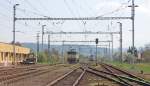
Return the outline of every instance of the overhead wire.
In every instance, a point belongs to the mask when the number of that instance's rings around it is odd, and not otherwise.
[[[1,7],[5,9],[5,11],[11,12],[10,11],[9,6],[11,9],[14,4],[11,2],[7,0],[7,2],[9,5],[7,6],[0,5]],[[1,25],[7,28],[13,28],[11,26],[9,27],[8,25],[2,24],[0,22]],[[11,14],[9,13],[4,14],[0,13],[0,15],[7,17],[9,17],[5,14]],[[26,25],[20,22],[18,22],[18,24],[26,26]],[[9,21],[11,20],[8,19],[4,19]],[[19,30],[19,33],[22,33],[22,31],[20,32]],[[36,14],[35,11],[34,14]],[[16,9],[18,9],[17,7]],[[32,13],[33,13],[33,12],[32,11]],[[30,27],[31,27],[31,26],[30,25]],[[17,30],[17,27],[16,28]],[[6,1],[6,0],[5,0],[5,1]]]
[[[93,10],[89,5],[87,1],[88,0],[85,0],[86,7],[89,9],[92,15],[93,16],[97,16],[94,14],[96,14],[94,10],[93,12]]]
[[[32,9],[38,11],[36,12],[42,13],[40,11],[29,2],[29,0],[25,0],[25,1]]]
[[[86,32],[86,27],[85,27],[87,22],[82,20],[81,21],[84,26],[83,32]],[[73,3],[76,4],[76,8],[77,6],[81,8],[80,9],[82,8],[79,6],[78,5],[76,2],[77,1],[72,0]],[[79,11],[77,9],[76,12],[77,13],[79,17],[81,17]],[[84,37],[85,37],[85,41],[87,37],[86,33]]]
[[[7,15],[0,13],[0,15],[7,17],[6,21],[7,20],[9,21],[11,20],[7,18],[9,18]],[[18,22],[19,24],[23,25],[25,25],[20,22]]]
[[[8,17],[8,16],[1,13],[0,14],[1,15],[7,17]],[[22,11],[26,11],[18,8],[17,8],[15,8]],[[25,25],[20,22],[18,22],[19,24],[23,25]],[[8,3],[11,5],[12,5],[12,3]],[[11,21],[9,19],[6,20]],[[8,11],[8,8],[4,8],[7,9]],[[1,4],[1,6],[2,6],[2,5]]]
[[[65,5],[71,14],[76,17],[76,14],[73,12],[68,3],[66,0],[64,0]],[[80,23],[77,19],[77,24],[81,27]],[[69,37],[71,37],[70,35]]]
[[[30,11],[26,9],[18,8],[19,10],[23,12],[28,14],[31,13],[34,15],[40,16],[43,17],[47,17],[49,16],[45,16],[45,15],[34,12]],[[56,23],[52,22],[52,24],[55,28],[59,28],[54,25]],[[63,20],[61,24],[65,23],[64,22]],[[57,22],[57,24],[58,24],[58,23]]]
[[[33,14],[44,17],[44,15],[43,15],[39,14],[41,15],[34,13]],[[132,0],[128,0],[130,1]],[[65,0],[65,1],[66,1],[67,0]],[[71,10],[71,9],[70,8],[70,10]],[[41,12],[40,11],[40,13],[41,13]],[[74,12],[73,13],[74,15]]]
[[[126,3],[122,3],[122,5],[115,10],[111,12],[105,14],[105,15],[110,14],[112,14],[121,10],[120,7],[121,7],[125,4],[127,4],[132,0],[128,0],[128,2]],[[112,22],[111,20],[110,22]],[[126,5],[126,7],[127,7],[127,6]],[[118,15],[118,14],[117,13],[117,15]],[[104,15],[103,14],[103,16],[104,16]]]
[[[18,10],[24,12],[25,13],[29,13],[27,14],[31,13],[38,16],[45,17],[49,17],[42,14],[36,12],[30,11],[26,9],[18,8]]]
[[[111,14],[119,11],[123,9],[123,6],[124,2],[119,8],[111,12],[107,13],[107,14]],[[128,3],[132,0],[128,0],[128,2],[126,3]],[[102,14],[104,15],[100,15],[102,16],[106,15],[106,14]],[[108,24],[108,29],[110,27]],[[127,7],[127,6],[126,5],[126,7]],[[125,8],[124,7],[124,9],[125,9]],[[111,20],[111,22],[112,22],[112,21]]]
[[[47,11],[47,13],[52,15],[52,14],[45,6],[44,4],[43,6],[43,0],[42,2],[39,0],[38,0],[39,4],[45,11],[46,13]]]
[[[32,7],[32,9],[35,9],[37,12],[30,11],[26,9],[19,8],[20,11],[31,13],[38,16],[41,16],[41,17],[47,17],[48,18],[49,16],[46,16],[46,15],[40,14],[41,12],[39,12],[39,10],[36,9],[30,2],[27,0],[27,2]],[[55,22],[52,22],[52,25],[55,26],[56,28],[59,28],[54,25],[55,24]],[[47,11],[47,9],[42,5],[42,8],[44,8],[45,11]],[[64,19],[61,24],[63,24],[64,23]],[[37,12],[38,12],[38,13]],[[58,23],[57,23],[58,24]]]
[[[122,3],[119,7],[112,11],[107,13],[102,14],[102,15],[96,17],[102,17],[106,15],[112,14],[120,11],[121,10],[126,9],[127,8],[129,3],[131,0],[129,0],[125,3]],[[125,7],[123,6],[126,5]]]
[[[73,12],[66,0],[64,0],[65,5],[68,9],[71,14],[76,17],[75,13]],[[80,23],[77,19],[77,21],[80,26]]]
[[[42,13],[38,10],[27,0],[23,0],[22,3],[25,1],[26,1],[26,2],[32,9],[37,11],[38,12],[28,10],[24,8],[21,8],[17,7],[18,10],[23,12],[26,13],[27,11],[28,14],[31,13],[35,15],[43,17],[48,17],[45,15],[39,13]],[[10,3],[8,4],[15,5],[11,3]]]
[[[4,0],[7,2],[10,4],[11,4],[11,1],[9,0]]]

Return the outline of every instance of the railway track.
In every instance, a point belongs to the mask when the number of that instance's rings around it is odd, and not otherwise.
[[[82,70],[79,68],[77,68],[67,73],[62,76],[59,77],[55,80],[47,84],[46,86],[77,86],[82,78],[86,71],[87,70]]]
[[[43,65],[37,64],[39,65],[33,65],[22,67],[12,67],[4,69],[5,68],[1,69],[0,70],[0,77],[9,75],[16,74],[24,72],[26,72],[38,69],[45,67],[54,66],[56,65]],[[59,65],[61,65],[60,63]]]
[[[77,85],[81,86],[78,84],[83,80],[81,79],[85,79],[82,77],[86,74],[85,73],[89,74],[87,73],[93,74],[97,76],[107,80],[115,83],[121,86],[150,86],[150,83],[145,81],[145,80],[138,77],[136,77],[136,76],[124,71],[119,69],[119,70],[115,68],[113,69],[114,68],[110,66],[112,65],[103,64],[103,67],[107,70],[98,70],[94,68],[84,64],[84,65],[81,66],[81,67],[71,71],[62,76],[51,82],[46,85],[47,86],[79,86]],[[124,76],[127,75],[129,76]]]
[[[95,68],[90,66],[90,65],[83,64],[79,66],[72,68],[72,70],[64,74],[62,73],[63,75],[60,74],[60,75],[52,79],[56,79],[54,80],[48,80],[44,82],[46,83],[42,85],[45,86],[80,86],[80,83],[82,83],[82,86],[84,86],[82,82],[85,78],[83,77],[93,74],[93,75],[97,77],[95,77],[95,79],[99,79],[97,78],[98,76],[101,80],[105,80],[107,84],[107,82],[109,82],[115,84],[112,86],[117,86],[115,85],[124,86],[150,86],[150,84],[149,82],[144,80],[144,79],[138,77],[126,71],[122,70],[110,65],[104,63],[100,65],[105,69],[103,70],[99,70]],[[12,82],[13,83],[20,80],[30,77],[34,77],[40,75],[51,72],[52,70],[56,70],[59,69],[60,65],[55,65],[51,67],[47,66],[44,66],[38,69],[34,68],[34,67],[29,71],[24,72],[22,73],[18,73],[11,75],[0,76],[0,86],[10,86]],[[111,86],[113,85],[105,85],[107,86]],[[31,68],[26,68],[29,69]],[[40,69],[43,68],[45,69]],[[98,80],[97,82],[99,82]]]
[[[128,72],[117,68],[111,65],[105,64],[104,63],[100,65],[102,65],[102,67],[106,70],[98,70],[94,68],[90,67],[87,67],[91,70],[88,70],[89,72],[100,76],[104,78],[106,78],[119,84],[127,86],[150,86],[150,82],[147,81],[132,74]],[[113,79],[115,80],[112,80]]]
[[[149,81],[147,81],[142,78],[138,77],[135,75],[125,70],[117,68],[117,67],[107,64],[103,64],[105,63],[101,64],[103,67],[111,73],[122,75],[136,79],[142,81],[146,81],[144,82],[150,83]]]
[[[0,69],[0,72],[6,71],[10,71],[20,69],[27,69],[40,67],[48,66],[50,65],[29,65],[31,66],[27,66],[21,67],[23,66],[19,67],[15,66],[10,67],[6,68],[8,67],[2,67],[4,68]]]
[[[15,73],[10,75],[0,76],[0,86],[3,85],[1,86],[6,86],[7,85],[15,82],[26,78],[31,77],[37,76],[45,73],[51,72],[52,70],[56,70],[60,68],[61,67],[63,67],[59,65],[55,65],[53,66],[43,66],[39,69],[33,69],[29,71],[25,71],[21,73]]]

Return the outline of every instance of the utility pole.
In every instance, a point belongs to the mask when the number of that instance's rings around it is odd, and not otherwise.
[[[16,54],[15,43],[15,39],[16,33],[15,35],[16,30],[15,29],[16,17],[16,6],[20,5],[19,4],[15,4],[13,7],[13,52],[14,62],[11,63],[14,64],[16,63]]]
[[[132,27],[132,50],[134,56],[135,50],[135,26],[134,28],[135,24],[135,7],[139,7],[136,5],[135,6],[134,0],[132,0],[132,5],[131,5],[127,7],[131,7],[131,13]]]
[[[48,34],[48,55],[50,61],[50,34]]]
[[[81,55],[80,48],[80,44],[78,50],[79,48],[79,60],[80,58],[80,53]]]
[[[132,38],[133,36],[132,41],[133,45],[132,43],[133,51],[133,56],[135,52],[134,51],[135,45],[134,44],[135,40],[134,35],[135,37],[135,30],[134,26],[135,22],[134,23],[135,17],[135,9],[134,5],[135,7],[134,0],[132,0],[132,11],[131,15],[132,21]]]
[[[121,62],[123,62],[122,49],[122,23],[118,22],[119,23],[120,31],[120,54]]]
[[[97,65],[97,43],[96,46],[96,57],[95,62],[96,60],[96,67]]]
[[[111,60],[110,48],[110,41],[108,45],[109,49],[109,57]]]
[[[63,62],[65,65],[65,61],[64,52],[64,39],[62,42],[62,54]]]
[[[113,48],[114,48],[113,45],[114,47],[113,42],[113,34],[111,34],[112,46],[112,52],[111,50],[112,56],[111,54],[112,57],[112,61],[113,59],[113,51],[114,53]]]
[[[48,53],[50,53],[50,34],[48,34]]]
[[[47,25],[42,25],[42,51],[43,49],[43,43],[44,31],[44,27]]]
[[[107,58],[108,54],[108,50],[106,45],[105,51],[105,55]]]
[[[39,37],[40,37],[38,32],[36,38],[37,36],[37,51],[36,62],[37,62],[39,51]]]

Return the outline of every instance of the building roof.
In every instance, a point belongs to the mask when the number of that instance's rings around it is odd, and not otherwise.
[[[12,44],[0,42],[0,52],[12,52],[13,54],[13,45]],[[15,49],[16,53],[29,54],[30,52],[30,48],[28,48],[20,46],[15,45]]]

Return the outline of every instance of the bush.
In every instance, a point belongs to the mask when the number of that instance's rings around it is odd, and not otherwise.
[[[47,56],[44,52],[40,52],[39,54],[38,52],[38,56],[37,60],[39,63],[43,63],[48,62],[47,57]]]

